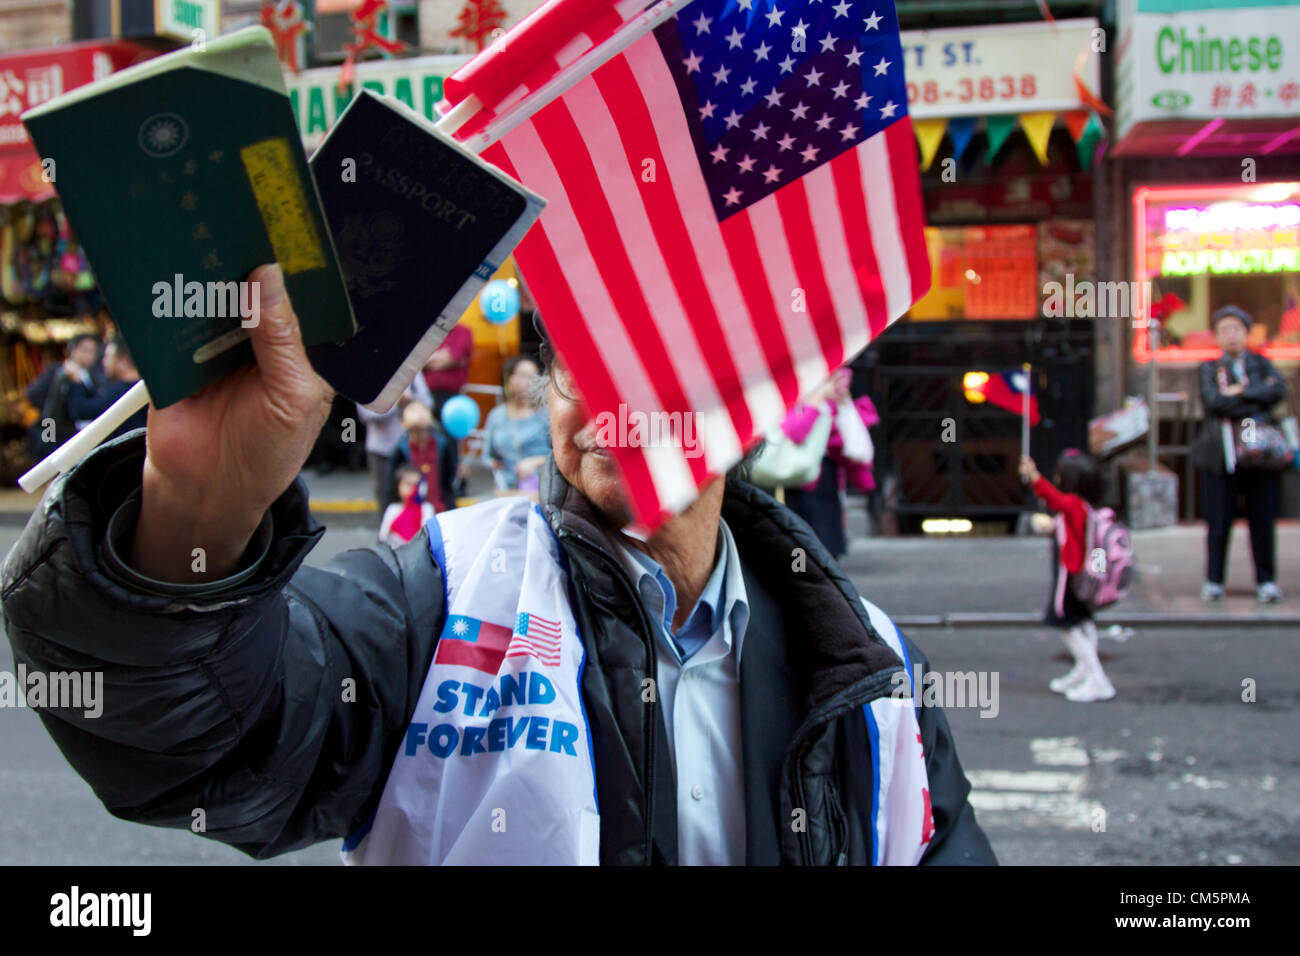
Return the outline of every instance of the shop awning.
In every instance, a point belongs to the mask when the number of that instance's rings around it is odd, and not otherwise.
[[[52,184],[44,181],[40,160],[19,118],[24,111],[74,88],[155,55],[159,51],[141,44],[124,41],[90,41],[41,50],[31,50],[0,56],[0,202],[12,202],[19,199],[42,200],[54,195]]]

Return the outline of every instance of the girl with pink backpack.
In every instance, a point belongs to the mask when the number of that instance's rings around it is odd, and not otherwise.
[[[1092,458],[1074,449],[1067,449],[1058,460],[1054,484],[1040,475],[1032,458],[1023,455],[1019,472],[1033,487],[1035,493],[1055,515],[1052,549],[1053,587],[1044,622],[1061,630],[1063,639],[1076,662],[1070,672],[1049,682],[1051,689],[1073,702],[1091,702],[1112,699],[1116,692],[1102,667],[1097,652],[1098,634],[1093,618],[1093,608],[1076,593],[1075,580],[1097,576],[1106,577],[1110,569],[1105,567],[1104,548],[1094,546],[1089,537],[1095,533],[1098,514],[1109,509],[1101,509],[1102,479],[1100,471]]]

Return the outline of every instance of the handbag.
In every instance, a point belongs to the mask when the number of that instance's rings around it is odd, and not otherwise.
[[[1229,473],[1234,473],[1237,468],[1280,471],[1291,467],[1295,459],[1295,453],[1282,430],[1276,426],[1257,422],[1252,419],[1230,420],[1225,419],[1223,423],[1226,463]]]
[[[750,482],[764,488],[801,487],[810,483],[819,477],[831,430],[832,416],[820,407],[817,420],[802,444],[791,441],[779,424],[765,432],[765,445],[751,467]]]
[[[838,404],[834,423],[843,443],[840,453],[845,459],[865,465],[871,464],[874,459],[874,446],[868,429],[852,400],[844,400]]]

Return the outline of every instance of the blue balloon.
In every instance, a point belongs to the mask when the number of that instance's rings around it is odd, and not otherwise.
[[[447,432],[454,438],[458,440],[465,438],[479,424],[480,410],[476,402],[468,396],[458,395],[450,398],[444,403],[441,413],[441,420]]]
[[[480,294],[479,303],[485,318],[495,324],[502,324],[509,321],[518,315],[520,307],[520,297],[518,289],[505,280],[495,279],[488,282]]]

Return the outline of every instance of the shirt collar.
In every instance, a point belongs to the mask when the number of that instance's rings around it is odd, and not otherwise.
[[[718,551],[713,570],[696,604],[679,633],[703,633],[709,635],[717,633],[725,620],[731,624],[730,633],[724,632],[724,639],[729,649],[735,648],[738,664],[740,649],[749,614],[747,596],[735,541],[725,521],[719,517]],[[681,657],[681,647],[673,636],[672,623],[676,610],[675,589],[661,566],[645,552],[620,542],[626,564],[633,577],[638,592],[647,597],[652,616],[658,615],[663,630]]]

